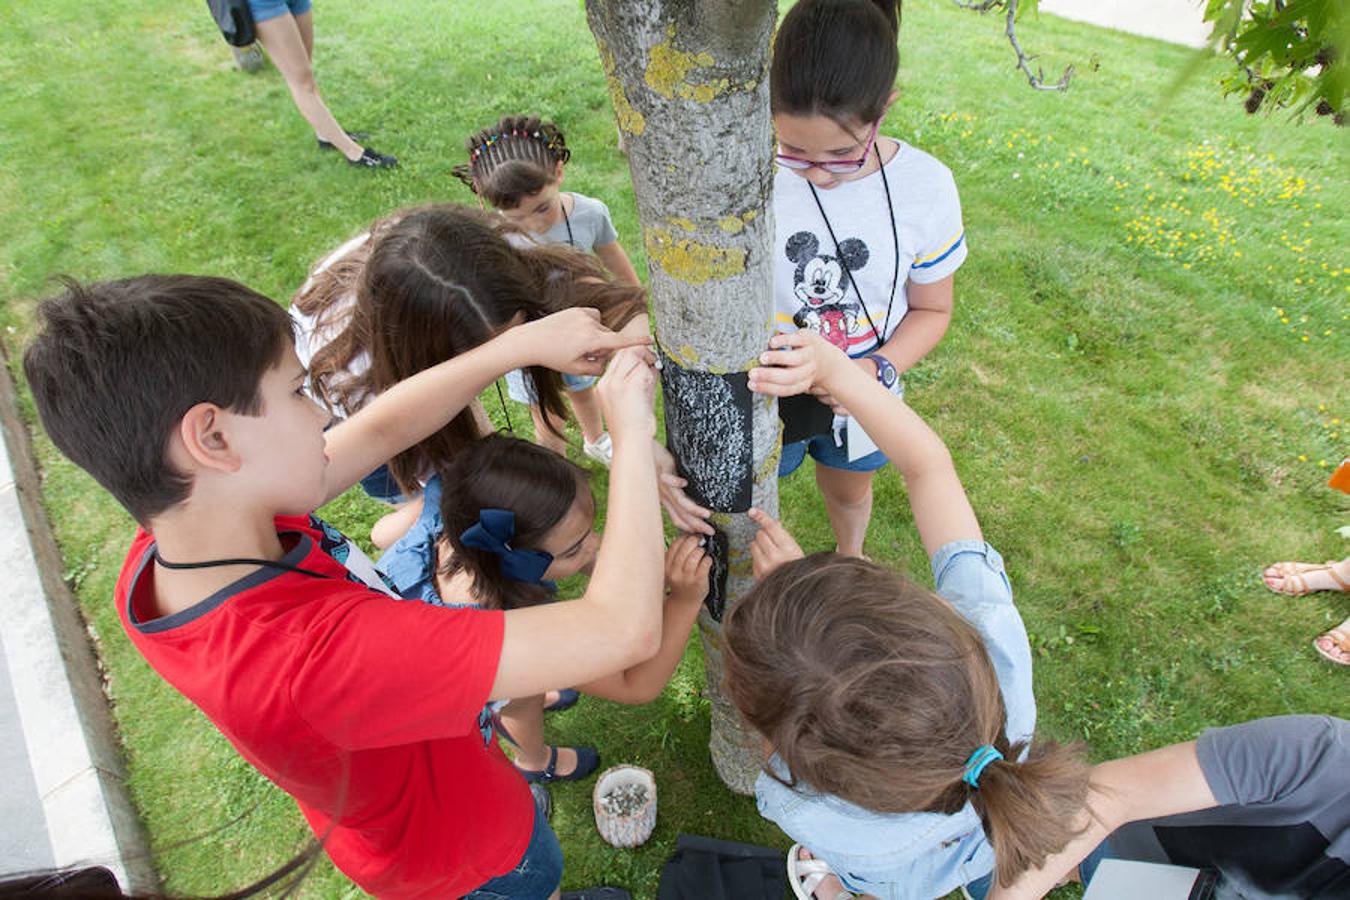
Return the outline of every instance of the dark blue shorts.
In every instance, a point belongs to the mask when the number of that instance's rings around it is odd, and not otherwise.
[[[783,446],[778,472],[779,478],[788,476],[801,465],[808,451],[818,465],[848,471],[873,472],[886,466],[890,460],[879,449],[856,460],[849,461],[846,444],[842,447],[835,445],[833,432]]]
[[[312,0],[247,0],[250,11],[255,22],[275,18],[287,13],[297,17],[311,10]]]
[[[466,895],[462,900],[548,900],[560,884],[563,868],[563,857],[560,845],[549,824],[536,808],[534,825],[529,844],[519,863],[512,871],[491,880]]]

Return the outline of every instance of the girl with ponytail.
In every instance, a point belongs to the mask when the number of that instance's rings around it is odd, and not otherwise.
[[[948,167],[920,149],[881,133],[881,125],[897,95],[899,4],[894,0],[800,0],[785,16],[775,38],[771,68],[771,108],[779,147],[773,195],[776,229],[773,247],[776,320],[780,331],[812,330],[845,352],[856,367],[898,395],[903,393],[902,374],[926,356],[943,337],[951,319],[954,275],[967,253],[958,192]],[[847,426],[848,407],[836,398],[820,397],[835,413],[831,429],[829,410],[816,408],[805,438],[784,444],[778,474],[789,475],[810,455],[840,553],[860,557],[871,514],[873,473],[888,461],[860,429]]]
[[[1036,740],[1030,647],[999,553],[986,543],[944,443],[919,416],[821,336],[804,330],[776,336],[750,377],[752,390],[783,397],[810,391],[828,393],[860,420],[905,480],[914,520],[932,565],[936,593],[869,561],[834,553],[804,554],[779,523],[752,510],[762,528],[751,547],[757,585],[726,617],[723,638],[726,694],[765,744],[767,759],[756,786],[759,810],[797,840],[787,863],[798,896],[835,900],[857,893],[886,900],[939,897],[959,887],[982,899],[994,880],[1007,885],[1022,871],[1039,867],[1083,829],[1077,818],[1088,796],[1088,767],[1077,751]]]

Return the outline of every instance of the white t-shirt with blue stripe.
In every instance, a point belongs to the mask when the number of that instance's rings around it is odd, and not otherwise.
[[[809,181],[793,171],[780,168],[774,182],[775,241],[774,246],[774,288],[777,326],[780,331],[792,331],[804,324],[855,357],[867,354],[890,337],[908,310],[907,285],[934,283],[952,275],[965,259],[967,249],[958,193],[950,169],[930,155],[901,141],[878,138],[884,154],[887,144],[899,147],[884,167],[895,218],[895,240],[881,171],[816,192],[835,234],[833,239],[811,194]],[[896,284],[893,302],[890,295],[893,278]],[[896,273],[896,243],[900,252]]]

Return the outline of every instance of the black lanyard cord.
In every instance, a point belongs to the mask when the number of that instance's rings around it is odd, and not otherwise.
[[[886,205],[889,215],[892,232],[894,253],[894,265],[891,289],[882,330],[878,331],[868,309],[857,281],[844,258],[837,238],[814,185],[808,180],[807,185],[815,202],[836,250],[836,257],[841,267],[853,286],[863,313],[876,338],[878,346],[884,344],[889,330],[889,323],[898,282],[900,259],[897,224],[888,179],[878,146],[874,144],[886,198]]]
[[[207,560],[196,562],[171,562],[163,559],[157,546],[153,551],[153,557],[160,566],[172,570],[186,570],[237,565],[248,565],[294,572],[316,578],[332,578],[335,577],[280,561],[257,558],[231,558]]]
[[[577,246],[574,239],[572,228],[566,208],[565,200],[560,196],[560,207],[563,215],[568,237],[568,244],[574,248]]]

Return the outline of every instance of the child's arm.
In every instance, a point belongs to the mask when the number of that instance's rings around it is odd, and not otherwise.
[[[954,274],[933,283],[918,283],[911,281],[907,287],[908,311],[888,340],[875,351],[892,363],[899,372],[904,372],[923,358],[941,341],[949,326],[952,314]]]
[[[664,545],[653,454],[655,421],[651,405],[655,388],[654,359],[646,350],[626,350],[617,354],[597,389],[614,444],[605,531],[590,582],[583,596],[577,600],[509,611],[505,616],[505,635],[491,697],[498,700],[529,696],[563,685],[584,683],[644,661],[656,653],[661,639]]]
[[[908,286],[909,309],[887,342],[878,346],[873,352],[889,361],[900,374],[912,367],[936,346],[945,334],[950,322],[952,311],[954,274],[937,282],[925,284],[910,282]],[[826,392],[815,390],[820,400],[840,415],[850,415],[848,407]],[[877,375],[877,363],[867,357],[852,359],[853,364],[870,376]]]
[[[412,527],[420,516],[423,508],[423,497],[419,495],[376,521],[371,530],[371,540],[374,545],[382,550],[387,550]]]
[[[760,356],[761,365],[748,372],[752,391],[786,397],[812,390],[823,391],[849,410],[904,478],[916,525],[929,557],[950,541],[982,538],[980,528],[944,443],[914,411],[860,368],[842,352],[810,330],[772,336],[769,350]]]
[[[1082,811],[1078,824],[1085,829],[1059,852],[1047,858],[1041,867],[1023,872],[1009,888],[994,885],[987,900],[1018,900],[1042,897],[1071,873],[1075,866],[1117,828],[1131,821],[1161,817],[1213,807],[1217,802],[1199,763],[1196,742],[1192,741],[1127,758],[1102,763],[1092,768],[1089,808]]]
[[[665,573],[670,589],[665,602],[660,648],[652,658],[622,671],[578,686],[583,693],[626,704],[641,704],[649,702],[659,696],[682,657],[690,630],[693,626],[708,590],[712,559],[704,551],[698,536],[686,534],[673,542],[666,555]]]
[[[511,328],[489,342],[404,380],[381,394],[359,412],[326,432],[326,452],[330,463],[325,472],[325,502],[341,494],[376,467],[436,432],[462,411],[477,395],[505,371],[537,364],[571,374],[599,374],[608,356],[620,348],[651,342],[649,336],[616,334],[602,325],[596,310],[573,308]]]
[[[640,284],[636,271],[619,241],[615,240],[607,244],[593,247],[595,254],[614,277],[617,281],[636,286]]]

